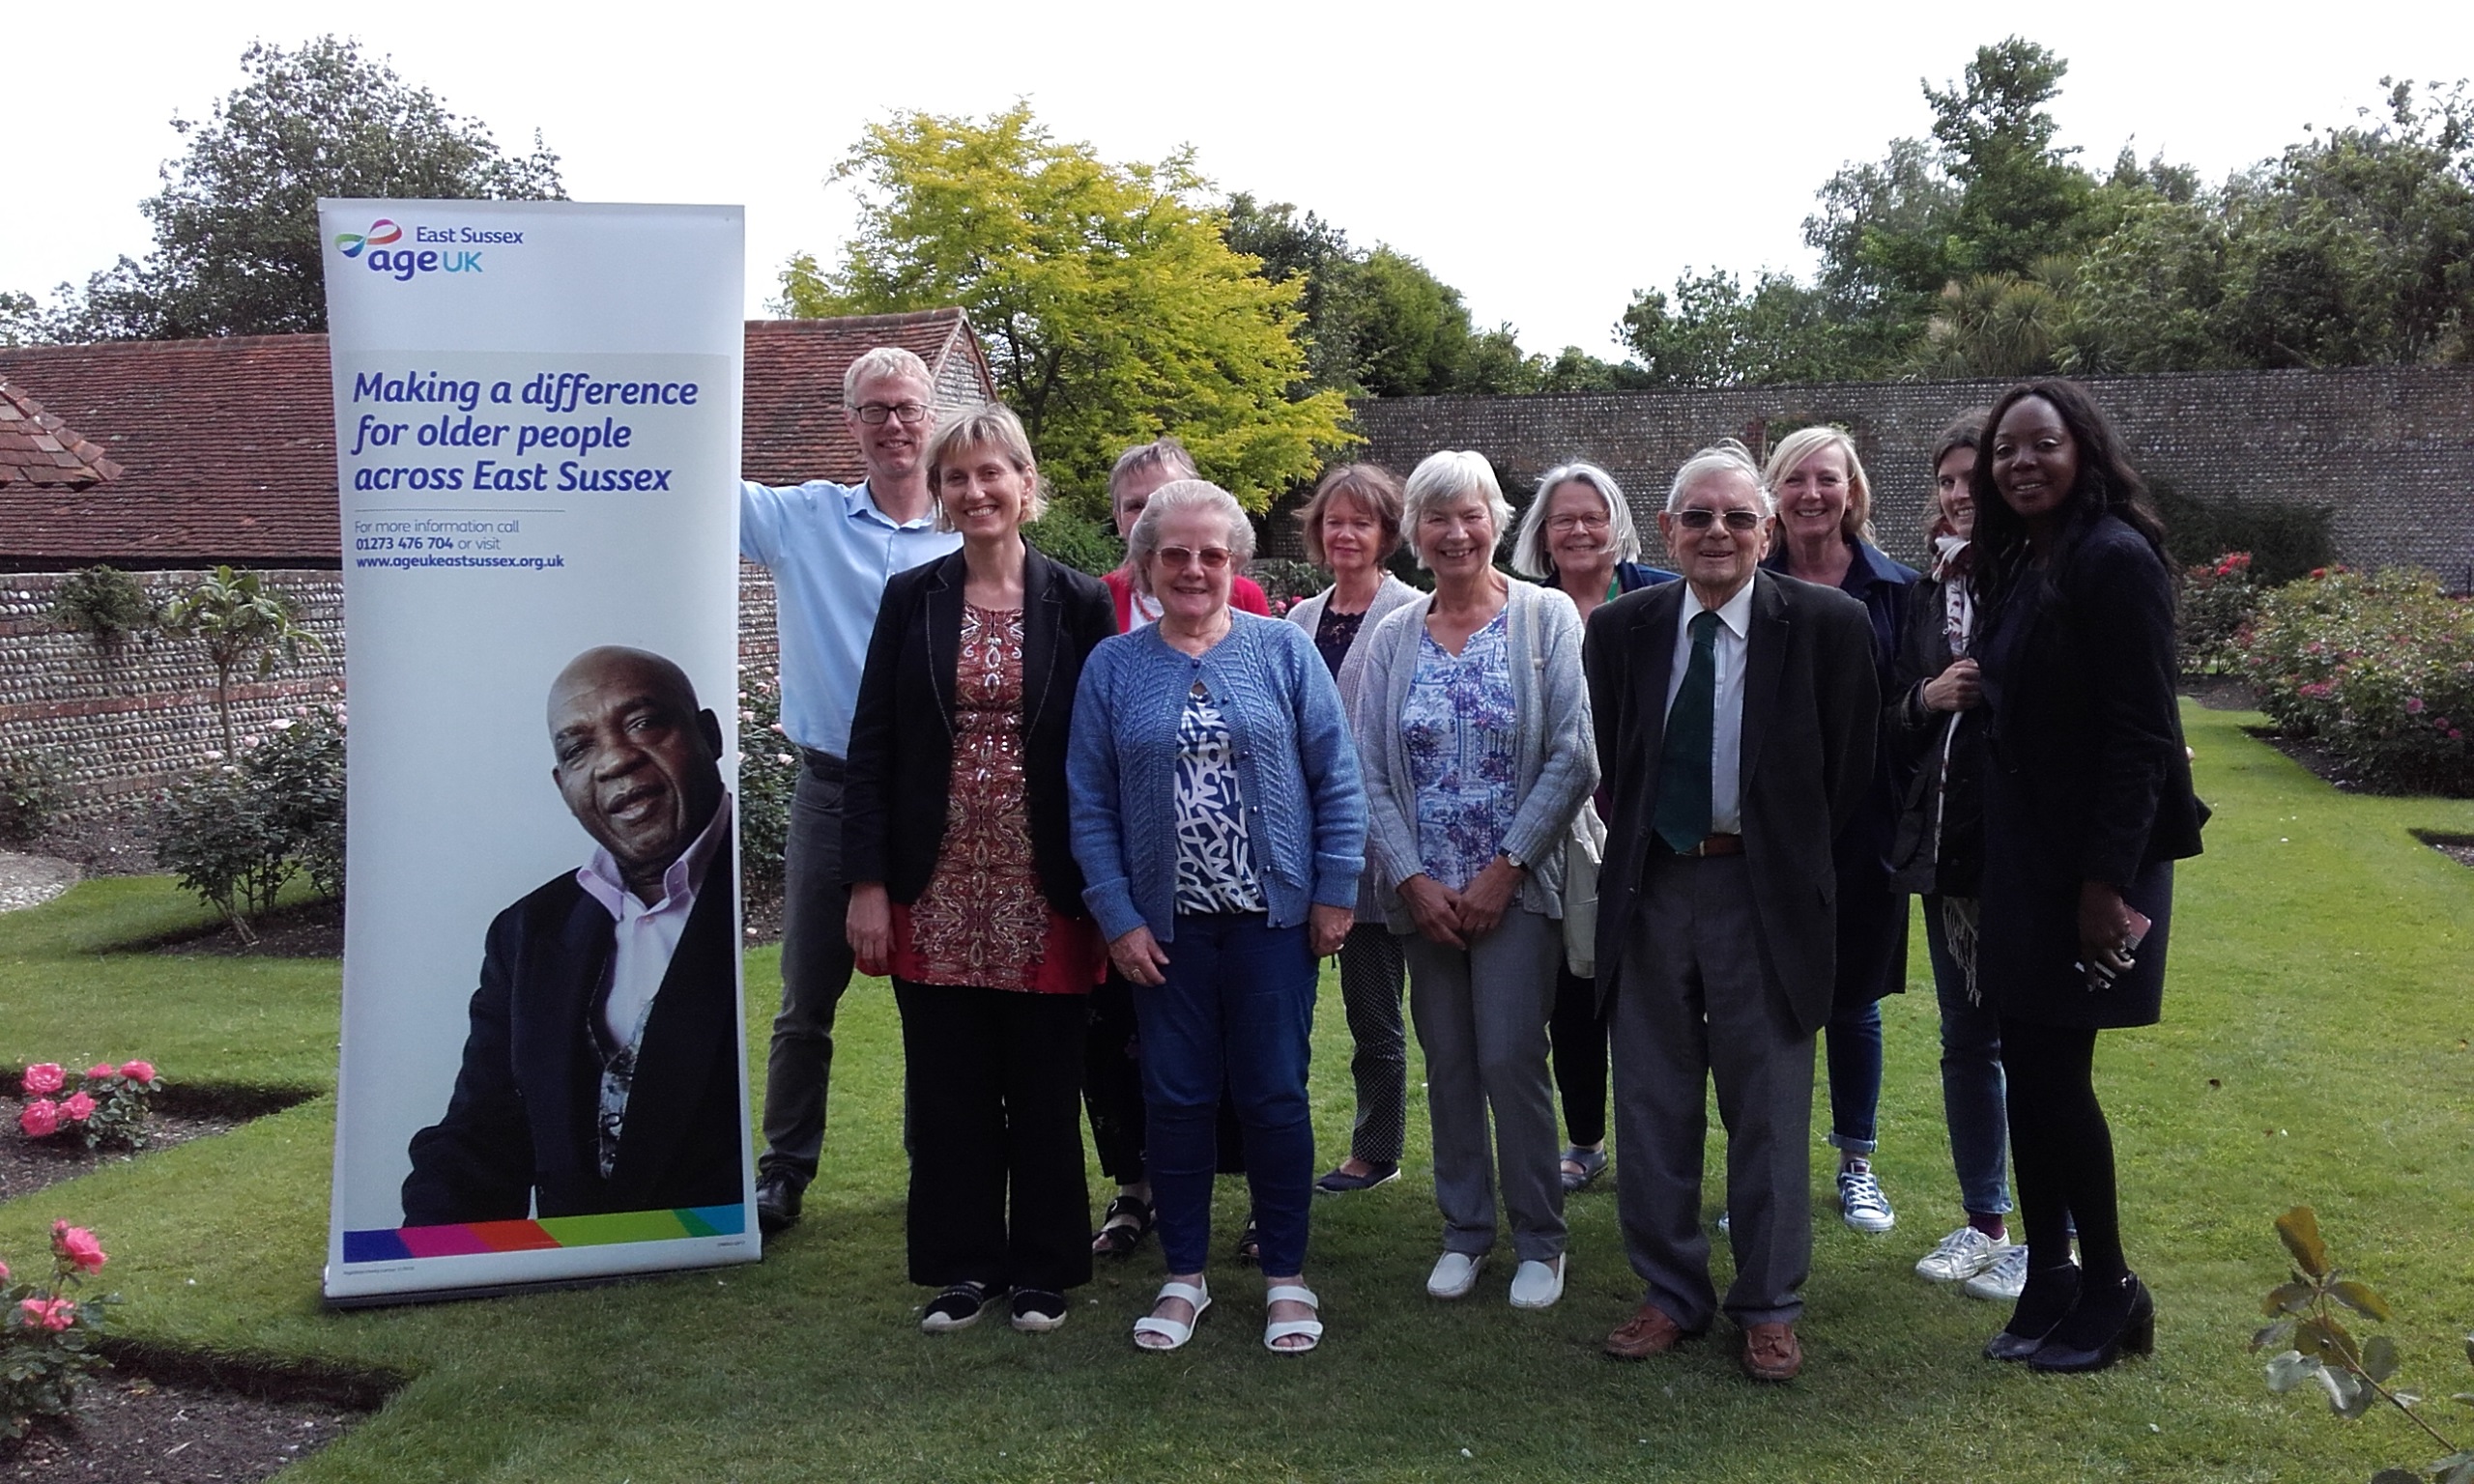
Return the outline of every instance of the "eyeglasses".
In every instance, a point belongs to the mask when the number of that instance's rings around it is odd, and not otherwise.
[[[1232,555],[1229,549],[1219,547],[1205,547],[1198,550],[1180,546],[1168,546],[1156,549],[1154,556],[1159,562],[1171,570],[1182,571],[1192,562],[1197,560],[1206,571],[1218,571],[1228,565]]]
[[[1739,508],[1719,512],[1705,508],[1692,507],[1671,512],[1675,521],[1688,530],[1702,531],[1710,529],[1714,522],[1722,519],[1730,531],[1747,533],[1757,528],[1764,518],[1756,511]]]
[[[1546,521],[1547,529],[1559,533],[1567,533],[1581,528],[1596,530],[1607,528],[1611,523],[1608,517],[1601,513],[1561,514]]]
[[[870,425],[882,425],[890,416],[897,417],[903,425],[916,425],[927,417],[930,410],[924,405],[913,401],[898,404],[863,403],[853,410],[861,422]]]

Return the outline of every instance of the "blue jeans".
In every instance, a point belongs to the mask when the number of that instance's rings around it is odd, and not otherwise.
[[[1884,1073],[1884,1035],[1879,1002],[1835,1009],[1827,1022],[1824,1039],[1832,1125],[1828,1142],[1847,1156],[1871,1156],[1877,1145],[1877,1119]]]
[[[1318,968],[1302,925],[1274,928],[1258,914],[1178,915],[1162,986],[1135,988],[1148,1127],[1146,1155],[1165,1260],[1169,1273],[1200,1272],[1207,1263],[1213,1179],[1218,1165],[1216,1117],[1224,1086],[1236,1105],[1265,1274],[1282,1276],[1303,1272],[1314,1154],[1307,1080]]]
[[[1987,996],[1971,1006],[1966,995],[1966,975],[1951,951],[1943,922],[1942,896],[1922,898],[1928,948],[1940,1007],[1943,1100],[1955,1169],[1965,1210],[1973,1214],[2001,1214],[2013,1209],[2004,1177],[2005,1119],[1999,1015]]]

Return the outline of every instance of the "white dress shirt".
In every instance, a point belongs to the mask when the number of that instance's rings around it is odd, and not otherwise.
[[[625,886],[619,866],[605,848],[596,848],[589,864],[577,872],[578,884],[614,917],[614,946],[600,1028],[608,1044],[633,1051],[638,1047],[648,1014],[704,885],[706,866],[732,827],[732,804],[727,794],[705,828],[664,874],[662,899],[649,905]]]
[[[1692,655],[1691,621],[1702,612],[1715,611],[1720,621],[1713,644],[1715,665],[1712,769],[1712,834],[1740,835],[1740,744],[1749,617],[1754,583],[1749,576],[1740,587],[1713,611],[1703,603],[1697,591],[1686,585],[1680,613],[1666,699],[1670,714]]]

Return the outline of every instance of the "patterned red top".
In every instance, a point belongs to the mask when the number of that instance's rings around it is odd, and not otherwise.
[[[1106,967],[1105,948],[1092,922],[1065,918],[1053,910],[1040,890],[1029,834],[1022,757],[1022,611],[994,611],[964,605],[955,688],[953,765],[945,832],[931,878],[915,904],[893,904],[892,973],[911,983],[1052,993],[1087,993]]]

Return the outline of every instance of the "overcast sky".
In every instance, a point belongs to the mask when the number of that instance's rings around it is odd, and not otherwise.
[[[1510,322],[1533,351],[1572,344],[1615,356],[1611,326],[1637,288],[1668,285],[1684,267],[1810,269],[1798,230],[1822,180],[1928,124],[1918,79],[1955,79],[1977,46],[2020,28],[2071,63],[2056,110],[2065,141],[2107,162],[2125,141],[2220,176],[2379,100],[2382,74],[2449,79],[2474,72],[2474,5],[2461,0],[2254,9],[2096,0],[2042,14],[1977,4],[1360,6],[1106,4],[695,3],[626,10],[456,0],[343,9],[290,0],[237,0],[221,6],[91,4],[51,28],[75,48],[34,46],[9,70],[8,103],[18,202],[0,207],[0,287],[43,292],[150,244],[137,204],[180,144],[170,115],[202,116],[239,82],[238,54],[254,38],[288,44],[341,28],[515,149],[542,130],[578,200],[739,203],[748,209],[750,314],[762,314],[792,251],[831,256],[851,216],[849,190],[823,182],[865,124],[899,109],[985,114],[1023,96],[1060,137],[1090,140],[1109,159],[1154,158],[1186,143],[1219,186],[1316,210],[1364,246],[1388,241],[1463,291],[1479,323]]]

